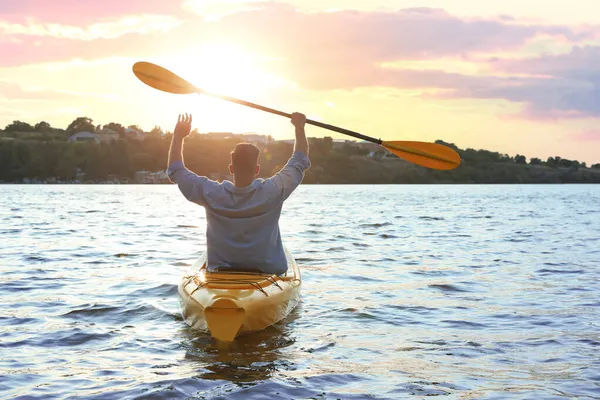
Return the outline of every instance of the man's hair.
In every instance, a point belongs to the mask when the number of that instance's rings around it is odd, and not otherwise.
[[[254,173],[255,168],[258,164],[258,159],[260,154],[260,150],[254,145],[250,143],[239,143],[231,153],[231,163],[233,167],[234,172],[250,172]]]

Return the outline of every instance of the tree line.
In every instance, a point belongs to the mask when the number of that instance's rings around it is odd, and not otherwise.
[[[135,171],[157,171],[166,169],[167,157],[171,134],[156,127],[141,140],[130,138],[124,134],[126,127],[114,122],[104,125],[95,125],[92,119],[80,116],[64,129],[56,128],[43,121],[33,125],[19,121],[13,122],[0,131],[0,182],[22,182],[25,178],[42,180],[53,178],[70,182],[83,173],[87,182],[97,182],[110,179],[132,181]],[[462,165],[453,171],[437,171],[423,168],[386,154],[385,150],[375,151],[371,148],[361,147],[355,143],[335,144],[331,137],[308,139],[311,143],[310,154],[312,167],[307,171],[304,183],[340,184],[501,183],[600,183],[600,163],[587,167],[586,163],[554,156],[544,160],[533,158],[529,160],[520,153],[514,156],[486,150],[461,149],[451,143],[436,141],[456,149],[462,159]],[[242,138],[214,139],[193,131],[185,146],[186,166],[200,175],[228,174],[229,153]],[[276,173],[286,162],[293,152],[293,144],[275,141],[263,146],[260,160],[262,178]],[[68,136],[81,131],[97,132],[109,128],[121,135],[120,140],[97,144],[93,142],[67,142]],[[141,130],[138,126],[130,125],[132,129]]]

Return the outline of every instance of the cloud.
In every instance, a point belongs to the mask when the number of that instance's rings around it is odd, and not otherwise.
[[[495,70],[516,73],[523,73],[568,78],[600,83],[600,71],[597,67],[600,63],[600,46],[574,46],[570,52],[557,55],[546,55],[522,59],[512,59],[495,61],[492,65]]]
[[[33,88],[25,88],[13,82],[0,81],[0,98],[12,101],[13,100],[50,100],[71,99],[78,96],[77,94],[65,92],[41,89]]]
[[[259,10],[265,7],[268,3],[262,1],[248,0],[186,0],[183,5],[183,8],[202,16],[209,21],[215,21],[220,19],[225,16],[243,11],[255,10]]]
[[[164,35],[181,24],[181,19],[185,15],[180,2],[169,0],[130,0],[126,1],[108,0],[103,1],[63,0],[56,2],[41,0],[20,0],[15,2],[0,2],[0,55],[0,66],[20,66],[30,64],[77,59],[96,59],[119,55],[136,55],[154,47],[155,53],[165,49],[163,43],[174,40]],[[157,44],[152,45],[153,39]]]
[[[96,22],[109,19],[120,18],[127,15],[154,14],[167,15],[175,15],[181,12],[181,1],[173,0],[105,0],[101,1],[91,0],[62,0],[58,1],[38,0],[19,0],[15,1],[0,1],[0,20],[16,22],[24,22],[34,20],[39,22],[83,26]]]
[[[67,62],[75,59],[86,60],[97,60],[116,57],[124,57],[147,58],[175,51],[183,51],[189,48],[189,42],[174,40],[172,36],[156,30],[145,34],[138,32],[126,33],[116,38],[99,38],[89,41],[50,37],[41,37],[34,40],[18,36],[7,39],[0,38],[0,54],[4,54],[0,61],[0,67],[15,67],[52,62]]]
[[[127,2],[114,2],[115,8],[110,12],[98,12],[95,25],[80,27],[80,19],[86,20],[89,13],[93,14],[100,3],[69,0],[69,5],[73,1],[73,11],[78,9],[84,14],[81,18],[72,16],[67,24],[51,25],[41,23],[49,6],[48,2],[34,22],[17,24],[4,22],[2,27],[14,35],[3,35],[2,43],[17,42],[29,51],[46,52],[45,47],[62,47],[53,60],[64,60],[70,47],[72,58],[79,55],[78,45],[70,41],[59,43],[42,42],[26,35],[49,35],[57,39],[114,38],[128,32],[150,33],[155,29],[171,29],[167,37],[171,43],[202,41],[206,34],[243,45],[282,59],[286,67],[303,79],[302,71],[309,72],[304,84],[311,85],[311,77],[318,79],[320,73],[325,79],[341,69],[363,73],[373,65],[388,61],[419,59],[434,59],[446,56],[459,56],[472,53],[498,51],[516,51],[526,41],[540,34],[563,36],[576,41],[591,34],[585,30],[580,32],[564,26],[526,25],[500,20],[468,20],[452,16],[442,10],[422,8],[400,10],[396,12],[371,12],[349,11],[310,13],[297,12],[292,6],[278,3],[251,3],[252,6],[262,6],[259,10],[240,12],[226,16],[218,22],[208,23],[201,17],[191,14],[178,18],[183,21],[175,30],[174,19],[147,16],[154,11],[165,11],[164,7],[143,6],[155,2],[137,2],[137,8]],[[114,55],[121,55],[128,46],[124,41],[114,41],[112,45]],[[123,19],[128,13],[147,15],[135,23],[133,18]],[[90,4],[90,9],[81,10],[80,4]],[[32,55],[20,62],[35,62]],[[32,0],[24,0],[24,4],[36,3]],[[129,36],[127,40],[139,40]],[[105,21],[109,15],[113,19]]]
[[[594,68],[600,60],[600,48],[588,48],[584,51],[576,47],[570,54],[518,60],[520,50],[532,40],[541,37],[556,37],[573,44],[598,37],[599,27],[572,28],[565,26],[520,24],[518,20],[460,19],[441,10],[420,8],[401,10],[397,12],[362,12],[346,11],[331,13],[300,14],[288,7],[279,6],[255,12],[232,15],[222,20],[222,26],[234,37],[247,43],[258,43],[272,53],[282,57],[281,72],[289,71],[302,86],[316,90],[347,89],[369,86],[380,86],[401,89],[438,89],[422,95],[443,99],[501,99],[523,104],[522,118],[541,119],[600,117],[600,73]],[[382,63],[404,60],[428,61],[451,57],[467,59],[479,64],[481,71],[475,74],[446,73],[443,68],[432,70],[381,68]],[[514,54],[513,60],[491,59],[485,55],[495,53]]]
[[[576,32],[565,26],[525,25],[504,22],[500,20],[462,19],[450,15],[441,9],[415,8],[400,10],[396,12],[370,12],[346,11],[306,14],[295,11],[292,7],[279,4],[274,4],[262,10],[235,14],[223,19],[220,27],[232,37],[249,42],[255,42],[292,57],[314,61],[317,56],[329,61],[340,59],[359,61],[364,60],[381,62],[404,59],[425,59],[442,57],[448,55],[455,56],[472,52],[483,52],[518,49],[525,41],[539,34],[561,35],[575,41],[590,34],[586,32]]]
[[[182,23],[173,16],[147,15],[126,17],[112,22],[95,23],[87,27],[81,27],[68,25],[52,24],[31,23],[27,24],[9,23],[0,21],[0,34],[20,37],[31,36],[90,41],[96,39],[113,39],[129,33],[136,33],[145,34],[156,31],[167,32]]]
[[[544,55],[533,58],[500,60],[491,64],[495,71],[510,73],[529,74],[535,77],[545,77],[537,81],[545,83],[541,85],[527,86],[521,88],[525,98],[531,101],[525,111],[526,115],[543,117],[577,118],[587,116],[600,117],[600,73],[597,66],[600,62],[600,46],[589,46],[581,47],[575,46],[570,52],[557,55]]]
[[[600,91],[594,83],[578,80],[559,77],[516,76],[518,77],[486,75],[480,76],[451,73],[435,70],[422,71],[414,70],[392,70],[378,76],[379,80],[373,83],[379,86],[390,86],[403,89],[438,89],[437,91],[425,93],[422,97],[451,100],[452,99],[501,99],[523,104],[523,109],[520,117],[530,119],[548,120],[582,118],[589,117],[600,117]]]
[[[350,11],[304,14],[282,5],[274,5],[266,9],[227,16],[219,25],[231,37],[280,57],[280,73],[289,73],[296,82],[309,89],[324,90],[377,86],[405,89],[425,88],[439,90],[432,95],[439,99],[503,99],[524,104],[522,118],[578,118],[586,116],[600,116],[600,93],[597,89],[598,71],[588,66],[598,65],[600,54],[590,49],[584,54],[576,49],[570,54],[523,61],[518,59],[521,50],[533,40],[540,37],[555,37],[572,44],[595,38],[600,31],[598,27],[575,28],[564,26],[523,24],[514,19],[460,19],[438,9],[419,8],[407,9],[394,12],[366,12]],[[433,61],[447,58],[466,59],[479,66],[480,71],[473,74],[447,73],[442,66],[436,70],[382,68],[382,64],[398,61]],[[513,63],[488,57],[493,53],[514,54]],[[543,74],[540,64],[546,64],[548,75]]]
[[[586,131],[580,132],[576,134],[571,136],[571,138],[577,141],[588,142],[600,142],[600,130],[588,130]]]
[[[389,87],[404,90],[423,90],[421,97],[435,100],[472,99],[500,99],[524,104],[520,118],[537,119],[568,119],[590,117],[600,117],[600,92],[593,82],[561,77],[486,75],[471,75],[456,73],[450,73],[438,70],[396,69],[390,68],[380,69],[374,68],[358,76],[341,73],[326,80],[313,79],[317,84],[333,88],[368,87]]]
[[[387,87],[399,89],[430,89],[422,96],[434,96],[438,99],[502,99],[523,104],[523,118],[563,118],[600,117],[600,72],[593,67],[600,61],[600,47],[575,47],[567,54],[521,59],[522,48],[539,36],[559,38],[573,45],[598,37],[600,28],[591,26],[580,28],[555,25],[527,24],[506,16],[496,19],[459,18],[439,9],[413,8],[393,12],[373,11],[299,12],[289,5],[278,3],[251,3],[232,0],[228,7],[260,7],[254,10],[231,13],[212,23],[193,13],[181,14],[182,8],[206,13],[213,2],[131,1],[127,2],[108,0],[110,4],[77,0],[61,2],[61,10],[71,12],[69,18],[62,18],[44,1],[22,0],[13,4],[0,4],[0,19],[22,13],[37,20],[20,23],[0,22],[0,29],[8,33],[0,37],[1,66],[13,66],[78,58],[88,60],[119,56],[151,59],[169,53],[189,51],[191,47],[216,40],[235,44],[249,52],[266,55],[273,60],[267,67],[272,71],[292,79],[304,88],[316,90],[351,89],[362,87]],[[442,69],[419,69],[418,62],[453,58],[470,60],[482,70],[475,73],[450,73]],[[414,69],[398,69],[381,66],[398,61],[417,61]],[[502,54],[501,58],[490,58],[490,54]],[[55,24],[38,21],[63,21]]]

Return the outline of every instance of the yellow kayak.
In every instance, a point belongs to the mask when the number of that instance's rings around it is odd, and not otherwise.
[[[288,272],[283,276],[241,272],[207,272],[206,267],[206,256],[202,255],[194,264],[189,272],[183,276],[178,288],[183,318],[192,328],[207,331],[216,339],[228,342],[232,341],[240,334],[261,330],[285,318],[296,306],[300,299],[301,277],[299,268],[289,251],[285,249],[288,266]]]

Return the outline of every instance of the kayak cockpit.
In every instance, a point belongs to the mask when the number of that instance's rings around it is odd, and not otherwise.
[[[243,272],[208,272],[206,268],[206,259],[204,254],[194,264],[189,272],[183,276],[179,286],[183,316],[186,322],[194,328],[209,331],[214,338],[224,341],[232,341],[239,334],[263,329],[284,318],[298,303],[300,294],[301,278],[299,267],[286,248],[286,255],[288,262],[288,270],[284,276]]]

